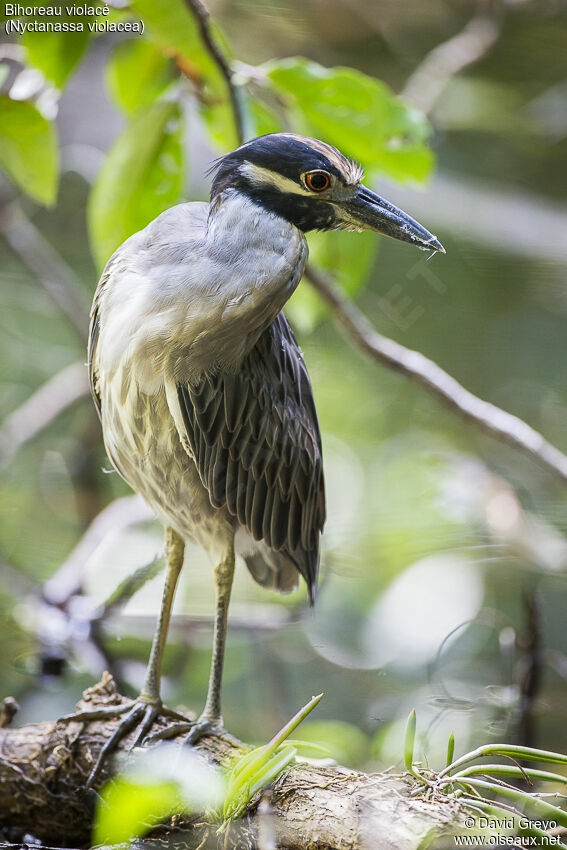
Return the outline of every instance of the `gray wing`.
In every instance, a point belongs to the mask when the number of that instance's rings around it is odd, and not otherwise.
[[[280,313],[251,350],[238,372],[218,374],[204,378],[196,384],[179,384],[177,390],[188,444],[214,507],[225,507],[253,536],[291,561],[307,581],[311,601],[315,591],[319,559],[319,538],[325,519],[325,500],[320,431],[309,377],[299,348],[284,314]]]

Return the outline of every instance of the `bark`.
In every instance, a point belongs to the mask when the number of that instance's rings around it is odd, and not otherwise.
[[[153,838],[138,842],[140,848],[160,847],[211,848],[257,848],[261,850],[397,850],[413,850],[430,845],[433,836],[436,850],[443,845],[443,838],[460,819],[456,802],[445,798],[429,800],[410,795],[416,784],[409,777],[390,774],[365,774],[339,766],[323,766],[301,763],[289,769],[278,778],[270,792],[253,800],[248,815],[219,836],[216,825],[204,823],[203,818],[184,820],[178,817],[158,828]],[[15,728],[0,729],[0,822],[4,828],[30,833],[49,845],[72,846],[89,845],[96,795],[86,790],[85,784],[100,749],[115,728],[116,720],[88,722],[46,722]],[[85,692],[77,709],[120,704],[126,699],[118,694],[112,679],[107,673],[101,682]],[[226,764],[239,748],[232,743],[219,738],[205,738],[196,747],[216,764]],[[97,783],[97,789],[115,772],[123,767],[130,738],[126,738],[117,757],[106,766]]]

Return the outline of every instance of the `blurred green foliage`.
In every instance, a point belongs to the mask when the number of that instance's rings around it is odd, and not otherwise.
[[[100,270],[115,249],[131,235],[142,228],[158,214],[178,202],[183,184],[183,171],[181,133],[181,116],[176,102],[161,101],[137,112],[125,130],[113,145],[98,175],[89,200],[88,214],[89,230],[96,260]]]
[[[311,692],[327,692],[316,719],[301,734],[352,766],[371,768],[402,762],[405,719],[412,705],[417,707],[421,725],[412,751],[443,764],[450,731],[455,730],[458,751],[487,739],[518,736],[519,705],[531,631],[527,597],[539,599],[538,656],[547,663],[532,721],[537,742],[556,750],[567,750],[564,725],[567,636],[564,628],[566,493],[531,463],[473,430],[399,377],[364,361],[339,335],[313,291],[303,284],[288,307],[310,366],[323,433],[329,505],[320,599],[314,614],[306,615],[297,594],[283,598],[255,586],[241,568],[235,587],[225,686],[226,723],[247,740],[264,741]],[[414,184],[430,175],[434,147],[443,178],[427,190],[428,213],[449,253],[427,266],[408,248],[368,234],[317,234],[309,238],[312,260],[335,276],[381,331],[433,357],[473,390],[523,417],[560,446],[566,447],[565,262],[546,252],[546,231],[503,248],[483,218],[521,190],[522,202],[504,223],[510,233],[523,233],[540,205],[560,221],[567,192],[564,59],[567,43],[565,18],[547,2],[545,14],[532,1],[506,8],[500,40],[485,58],[449,83],[432,116],[435,134],[421,113],[394,95],[429,50],[459,30],[474,9],[470,3],[413,4],[404,17],[383,1],[366,10],[370,23],[358,21],[349,3],[335,3],[323,21],[317,2],[290,2],[283,8],[254,2],[219,7],[220,24],[246,64],[235,67],[248,136],[287,128],[320,135],[363,163],[371,183],[384,176]],[[7,176],[3,195],[28,214],[38,232],[71,268],[76,289],[88,300],[97,278],[88,243],[100,268],[117,244],[176,200],[207,196],[202,172],[215,155],[238,144],[225,83],[203,46],[194,22],[182,0],[167,6],[148,0],[111,12],[115,20],[141,16],[148,25],[143,38],[25,38],[27,58],[49,81],[19,101],[4,93],[0,102],[0,162]],[[22,699],[22,719],[43,719],[71,709],[79,691],[110,660],[134,693],[148,652],[160,579],[147,586],[102,631],[105,659],[83,652],[90,623],[79,616],[92,600],[103,602],[132,567],[150,561],[161,545],[159,529],[144,526],[109,541],[85,567],[83,594],[62,617],[38,603],[43,583],[55,573],[98,510],[128,489],[109,469],[91,400],[83,398],[24,445],[5,468],[0,488],[2,687]],[[84,345],[17,250],[2,242],[0,295],[2,418],[17,410],[45,381],[70,363],[85,360]],[[171,630],[164,690],[168,701],[200,706],[207,682],[211,638],[198,619],[212,610],[210,566],[198,549],[190,549],[174,613],[188,612],[197,623]],[[486,189],[487,207],[470,209],[471,233],[453,230],[443,182]],[[481,600],[468,620],[430,653],[423,632],[466,594]],[[91,189],[89,172],[64,163],[78,137],[83,166],[92,147],[107,155]],[[92,107],[105,82],[115,110],[106,103],[97,122],[113,121],[110,146],[93,132]],[[62,171],[59,177],[56,124],[41,95],[52,91],[61,88]],[[398,624],[409,614],[418,625],[396,658],[380,654],[400,638]],[[39,675],[41,663],[61,653],[68,660],[65,676]],[[437,604],[431,604],[427,576],[435,577]],[[434,287],[425,267],[442,283]]]
[[[178,784],[172,781],[164,782],[156,781],[152,778],[146,778],[145,782],[140,778],[136,779],[123,776],[119,776],[107,785],[102,794],[102,800],[98,807],[93,838],[94,845],[121,844],[143,835],[174,812],[183,810]]]
[[[35,200],[48,205],[53,204],[56,198],[58,177],[58,156],[55,127],[40,112],[34,104],[23,101],[15,101],[5,96],[0,96],[0,165],[19,187]]]
[[[217,812],[221,811],[228,792],[228,784],[223,771],[214,767],[188,748],[181,749],[163,742],[159,747],[144,751],[139,751],[130,758],[126,771],[105,784],[97,800],[93,839],[94,845],[123,843],[146,834],[157,824],[174,815],[193,815],[204,812],[218,820]]]
[[[181,109],[187,93],[181,81],[188,78],[198,90],[200,108],[212,140],[226,150],[236,144],[236,127],[221,71],[202,40],[198,24],[182,0],[169,3],[166,15],[158,0],[136,0],[124,15],[138,14],[148,27],[149,38],[121,41],[107,63],[106,81],[114,103],[130,117],[129,124],[114,144],[96,180],[89,203],[89,231],[96,264],[101,270],[109,256],[127,237],[143,227],[165,209],[181,199],[184,173]],[[236,95],[246,106],[250,135],[291,127],[310,135],[320,135],[350,155],[359,157],[371,173],[381,173],[403,180],[422,181],[431,171],[432,154],[427,145],[429,126],[423,114],[394,96],[387,85],[351,68],[327,68],[299,56],[255,69],[254,80],[263,79],[263,87],[251,86],[252,79],[234,77],[241,90]],[[32,104],[15,103],[0,101],[0,122],[12,142],[3,158],[7,172],[36,199],[50,204],[55,198],[56,156],[43,139],[43,162],[36,175],[31,174],[29,162],[35,152],[27,143],[21,124],[25,117],[40,149],[39,128],[31,128],[32,114],[38,123],[44,120]],[[72,49],[66,49],[72,35],[64,33],[54,40],[32,33],[22,37],[27,57],[56,87],[62,87],[82,55],[89,35],[87,31],[74,37]],[[324,267],[345,268],[356,257],[352,275],[347,275],[351,294],[360,286],[372,260],[372,251],[353,250],[346,239],[321,239],[317,250]],[[315,322],[318,306],[305,301],[301,306],[302,314]],[[266,96],[278,99],[278,113],[267,111]],[[212,33],[225,50],[227,43],[216,25]]]
[[[330,69],[300,57],[267,64],[265,69],[268,78],[273,82],[275,90],[291,111],[293,125],[309,135],[331,140],[342,152],[361,161],[369,171],[381,173],[403,182],[412,180],[421,182],[430,174],[434,155],[426,145],[430,132],[429,124],[423,113],[396,97],[384,83],[354,69],[342,67]]]
[[[165,90],[175,77],[171,64],[151,41],[129,39],[118,43],[106,66],[106,84],[112,99],[118,108],[129,114],[151,106]]]

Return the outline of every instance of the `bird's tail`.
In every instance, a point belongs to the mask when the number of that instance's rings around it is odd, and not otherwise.
[[[254,552],[244,555],[245,562],[252,576],[257,583],[265,587],[276,589],[281,592],[290,592],[297,587],[299,580],[299,575],[296,565],[284,552],[275,551],[264,546]]]

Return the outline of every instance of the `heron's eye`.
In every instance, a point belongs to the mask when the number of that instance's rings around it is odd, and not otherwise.
[[[305,185],[311,190],[317,192],[321,192],[327,189],[330,184],[330,177],[328,173],[324,171],[313,171],[305,174]]]

